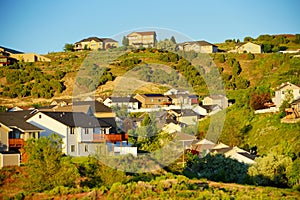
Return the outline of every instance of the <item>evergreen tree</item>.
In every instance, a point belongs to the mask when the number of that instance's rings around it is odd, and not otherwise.
[[[127,37],[125,36],[123,36],[122,43],[123,46],[129,46],[129,41]]]
[[[176,44],[176,40],[174,36],[171,36],[170,41],[175,44]]]

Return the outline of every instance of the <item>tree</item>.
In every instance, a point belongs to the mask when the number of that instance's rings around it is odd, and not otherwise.
[[[265,93],[259,94],[256,93],[252,94],[250,101],[250,107],[255,110],[261,109],[265,108],[264,103],[269,102],[271,100],[270,95],[269,93]]]
[[[232,70],[232,74],[237,76],[238,75],[241,73],[242,69],[238,61],[235,60],[234,64],[233,62]]]
[[[64,50],[65,52],[70,51],[72,51],[70,52],[74,51],[74,45],[72,44],[66,43],[64,46]]]
[[[248,36],[244,38],[244,42],[252,42],[254,39],[251,37]]]
[[[129,46],[129,41],[127,37],[125,36],[123,36],[122,43],[123,46]]]
[[[255,159],[256,163],[249,168],[248,173],[252,178],[254,184],[261,185],[277,186],[282,187],[286,187],[288,183],[288,179],[287,176],[292,165],[292,160],[290,157],[283,155],[276,155],[270,154],[264,157],[259,157]]]
[[[25,153],[28,157],[26,164],[26,171],[27,175],[25,179],[25,188],[35,191],[41,191],[53,189],[54,187],[59,186],[71,187],[75,186],[75,181],[79,176],[78,170],[71,162],[71,158],[67,156],[63,156],[62,149],[62,140],[57,134],[53,134],[48,137],[42,137],[38,139],[31,139],[26,142]]]
[[[176,40],[174,36],[171,36],[170,41],[174,44],[176,44]]]

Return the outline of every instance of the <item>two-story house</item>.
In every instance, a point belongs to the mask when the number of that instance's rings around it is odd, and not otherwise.
[[[213,53],[218,52],[218,48],[217,46],[206,41],[202,40],[203,41],[193,41],[181,43],[177,44],[177,48],[178,50],[187,51],[194,51],[200,53]]]
[[[13,112],[1,112],[0,115],[0,151],[17,151],[22,148],[25,144],[26,140],[30,139],[31,138],[39,138],[40,133],[44,130],[43,129],[31,124],[25,120],[31,115],[29,114],[33,112],[34,111],[17,111]]]
[[[130,46],[133,46],[137,48],[141,46],[146,48],[149,47],[154,47],[156,43],[156,32],[154,31],[149,31],[145,32],[133,32],[127,35],[127,38]]]
[[[136,99],[141,103],[141,107],[144,108],[156,108],[165,107],[171,104],[171,102],[168,96],[165,96],[161,94],[137,94],[133,97]]]
[[[79,41],[74,44],[75,47],[74,48],[75,51],[84,50],[89,50],[87,49],[94,50],[109,49],[119,47],[119,45],[117,41],[110,38],[104,38],[92,37],[88,37],[90,38],[86,38]]]
[[[39,127],[45,131],[40,136],[47,136],[53,133],[58,134],[62,138],[63,144],[62,149],[63,153],[73,156],[87,156],[96,153],[99,149],[100,144],[120,142],[127,140],[125,134],[108,134],[110,127],[107,123],[96,118],[80,112],[38,112],[30,117],[27,122]]]
[[[278,87],[276,88],[275,93],[275,98],[272,99],[272,100],[275,104],[277,108],[279,108],[284,100],[287,100],[288,96],[292,96],[294,98],[290,101],[296,100],[300,98],[300,85],[292,84],[293,83],[285,82],[287,83],[283,83]]]

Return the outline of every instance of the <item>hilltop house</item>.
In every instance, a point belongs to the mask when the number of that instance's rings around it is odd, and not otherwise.
[[[170,98],[161,94],[136,94],[134,98],[138,100],[141,104],[141,107],[144,108],[156,108],[165,107],[171,104]]]
[[[149,31],[145,32],[133,32],[127,35],[127,40],[128,38],[129,45],[137,48],[141,46],[146,48],[149,47],[154,47],[156,43],[156,32],[154,31]]]
[[[204,41],[193,41],[181,43],[177,44],[177,48],[178,50],[189,51],[194,51],[200,53],[213,53],[218,52],[218,48],[217,46],[212,44],[208,42],[203,40]]]
[[[262,46],[258,44],[255,44],[251,42],[246,42],[248,43],[242,44],[242,45],[237,47],[236,50],[239,53],[252,53],[257,54],[262,53]]]
[[[219,106],[223,109],[226,109],[228,106],[228,98],[224,95],[211,95],[206,97],[205,97],[202,102],[204,106],[218,105]]]
[[[168,118],[172,119],[182,124],[187,125],[193,125],[197,124],[198,120],[199,117],[197,113],[190,109],[173,109],[168,111]]]
[[[75,45],[74,50],[76,51],[88,49],[93,50],[109,49],[119,47],[119,45],[117,41],[110,38],[102,38],[94,37],[90,37],[81,40],[75,43]]]
[[[272,100],[275,104],[277,108],[279,108],[284,100],[286,100],[286,96],[290,93],[293,98],[292,101],[300,98],[300,85],[290,84],[292,83],[287,82],[286,83],[282,83],[279,87],[276,88],[275,93],[275,98],[272,99]]]

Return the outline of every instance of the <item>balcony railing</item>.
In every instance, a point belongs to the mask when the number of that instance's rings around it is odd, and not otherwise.
[[[22,148],[25,144],[25,143],[24,139],[9,139],[9,147],[12,148]]]
[[[93,141],[96,142],[119,142],[128,140],[128,134],[93,134]]]

